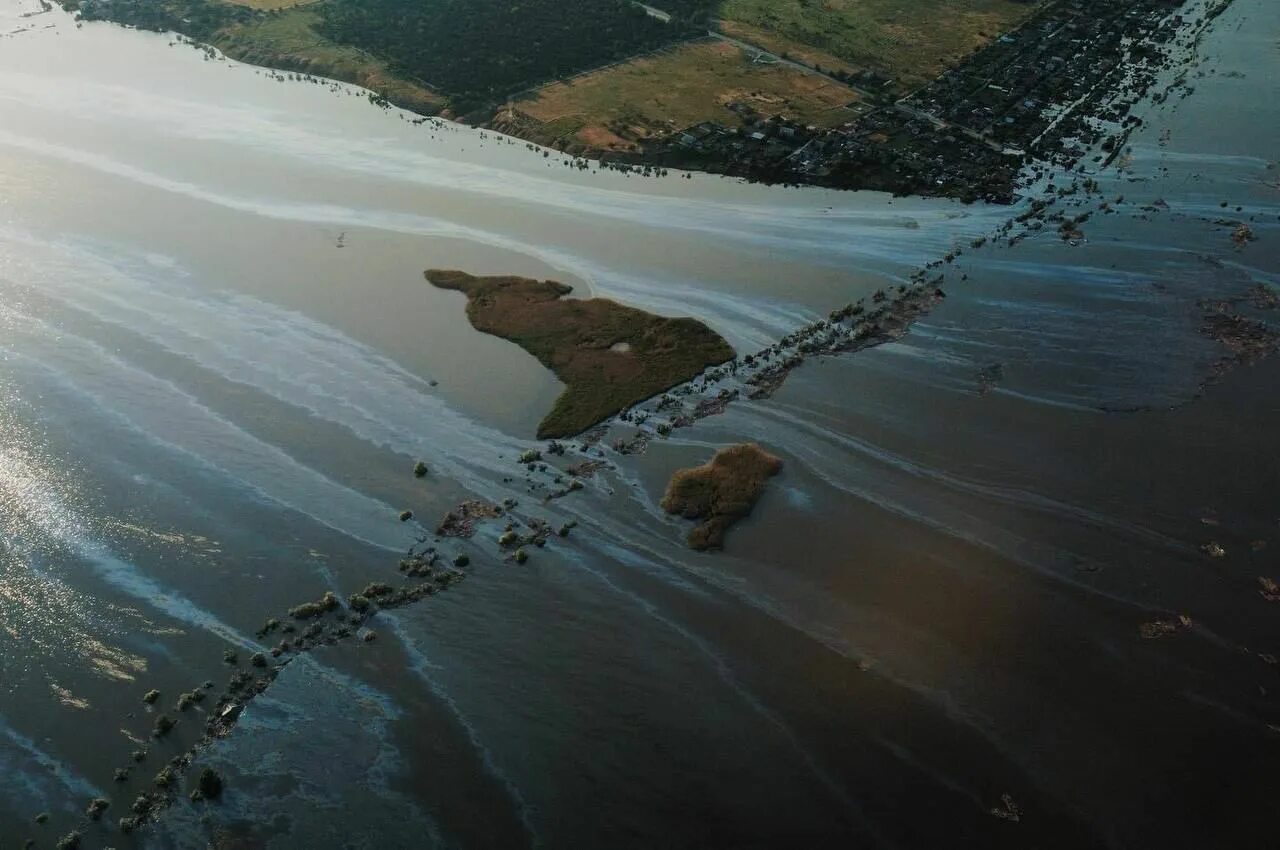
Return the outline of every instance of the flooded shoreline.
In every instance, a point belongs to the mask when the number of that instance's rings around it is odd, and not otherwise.
[[[651,181],[551,167],[466,129],[439,140],[353,97],[289,86],[167,46],[163,38],[96,26],[22,34],[0,51],[0,530],[0,763],[14,779],[0,796],[0,835],[52,845],[99,795],[113,803],[85,847],[330,846],[357,817],[367,846],[684,846],[768,844],[801,835],[814,845],[942,846],[960,839],[985,846],[1264,846],[1274,750],[1274,606],[1258,588],[1275,574],[1277,469],[1265,437],[1277,422],[1274,357],[1200,385],[1227,348],[1202,332],[1204,308],[1277,281],[1280,208],[1257,129],[1273,125],[1274,106],[1256,107],[1278,21],[1259,0],[1237,0],[1208,37],[1191,95],[1151,107],[1122,161],[1089,176],[1100,186],[1056,201],[1084,236],[1064,241],[1056,220],[1006,246],[983,243],[1009,213],[957,204],[765,189],[709,179]],[[525,352],[467,327],[460,298],[422,284],[423,267],[548,277],[658,313],[697,315],[742,351],[759,351],[843,305],[909,284],[917,268],[955,251],[941,301],[897,339],[842,358],[813,357],[764,398],[656,434],[675,408],[626,422],[531,474],[519,461],[559,385]],[[512,506],[522,522],[577,525],[516,563],[501,520],[486,519],[466,542],[468,580],[425,604],[376,615],[378,639],[322,649],[292,663],[200,760],[227,781],[218,804],[175,803],[158,822],[127,837],[113,828],[139,788],[116,789],[111,776],[154,723],[138,699],[151,686],[173,696],[228,674],[220,659],[230,645],[248,659],[264,620],[330,591],[345,601],[372,582],[400,583],[396,561],[451,510],[473,497]],[[717,555],[692,554],[658,502],[672,473],[749,439],[783,460],[783,469]],[[545,503],[560,465],[600,462],[577,492]],[[1248,221],[1256,239],[1240,247],[1219,217]],[[152,766],[186,749],[182,718]],[[614,451],[639,430],[651,433],[642,452]]]

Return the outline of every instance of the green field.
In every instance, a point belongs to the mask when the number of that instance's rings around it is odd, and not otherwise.
[[[289,8],[319,2],[319,0],[226,0],[235,5],[240,5],[259,10],[276,10]]]
[[[724,0],[717,13],[728,23],[729,32],[735,23],[762,30],[771,38],[770,49],[802,55],[809,48],[830,55],[857,68],[867,68],[888,74],[906,88],[923,84],[1001,34],[1018,25],[1036,9],[1036,3],[1015,0]]]

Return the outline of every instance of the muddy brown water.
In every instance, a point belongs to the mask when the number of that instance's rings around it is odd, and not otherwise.
[[[32,3],[3,0],[0,47],[0,770],[0,846],[55,842],[99,793],[113,800],[104,824],[85,828],[85,847],[353,847],[494,846],[1269,847],[1280,750],[1280,607],[1259,594],[1258,576],[1280,577],[1279,362],[1242,367],[1200,392],[1223,347],[1200,334],[1201,301],[1280,284],[1280,174],[1275,168],[1277,12],[1261,0],[1237,0],[1203,46],[1192,96],[1145,108],[1126,171],[1098,175],[1118,214],[1095,214],[1075,248],[1047,230],[1016,245],[969,250],[947,274],[948,299],[898,344],[802,366],[771,401],[739,405],[623,459],[573,496],[543,506],[514,463],[559,386],[529,355],[469,328],[460,296],[423,285],[424,267],[543,276],[659,312],[698,315],[746,352],[997,228],[1009,211],[939,202],[752,187],[699,175],[656,180],[571,170],[557,157],[449,125],[414,125],[342,88],[281,81],[146,34],[74,22]],[[156,686],[168,701],[205,680],[226,681],[222,649],[250,645],[262,621],[302,601],[396,577],[395,562],[416,531],[396,518],[407,507],[428,523],[468,496],[520,499],[520,513],[580,525],[520,566],[499,559],[496,524],[450,549],[471,554],[470,577],[446,593],[376,620],[379,641],[322,650],[293,663],[227,739],[201,757],[228,780],[221,804],[177,807],[135,837],[111,826],[163,761],[191,740],[199,709],[120,787],[111,780],[154,719],[140,696]],[[685,528],[656,507],[669,472],[748,438],[782,457],[787,467],[721,554],[695,555],[680,547]],[[1259,240],[1238,251],[1222,219],[1249,220]],[[1145,640],[1141,625],[1185,616],[1191,626]]]

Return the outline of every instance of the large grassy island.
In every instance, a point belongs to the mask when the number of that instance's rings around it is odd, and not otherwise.
[[[628,407],[689,380],[707,368],[731,360],[736,354],[724,339],[696,319],[661,317],[605,299],[566,299],[573,287],[554,281],[542,281],[514,276],[477,277],[461,271],[427,270],[425,278],[437,287],[463,292],[468,297],[467,315],[475,329],[512,341],[528,351],[561,379],[567,386],[537,430],[540,439],[575,435]]]

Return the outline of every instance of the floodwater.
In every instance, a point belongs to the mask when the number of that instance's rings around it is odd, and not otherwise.
[[[947,272],[948,299],[898,344],[802,366],[771,401],[739,404],[618,463],[583,491],[544,506],[514,465],[559,384],[523,350],[470,329],[460,296],[424,284],[425,267],[544,276],[659,312],[702,317],[745,353],[995,230],[1011,212],[948,202],[756,187],[701,175],[651,179],[575,168],[518,142],[376,108],[353,89],[285,80],[138,32],[74,22],[29,0],[0,0],[0,772],[0,846],[52,842],[79,824],[87,848],[318,847],[1270,847],[1280,774],[1280,606],[1260,594],[1259,576],[1280,579],[1280,364],[1265,360],[1200,389],[1225,347],[1201,335],[1202,299],[1239,299],[1255,284],[1280,285],[1280,78],[1275,73],[1280,12],[1265,0],[1238,0],[1217,22],[1187,80],[1195,93],[1146,107],[1123,170],[1097,175],[1117,214],[1096,214],[1075,247],[1053,233],[968,251]],[[198,708],[119,786],[112,779],[152,726],[141,695],[154,686],[169,700],[207,680],[225,681],[224,649],[251,651],[263,620],[303,601],[397,577],[395,562],[420,529],[396,516],[412,508],[428,528],[461,498],[522,499],[528,515],[580,526],[518,567],[499,558],[496,524],[450,549],[471,555],[468,579],[446,593],[375,619],[378,641],[321,649],[291,664],[228,737],[200,756],[228,782],[218,805],[178,804],[134,837],[113,826],[165,757],[185,748],[202,722]],[[747,438],[782,456],[786,469],[722,554],[692,555],[655,505],[669,472]],[[90,797],[113,800],[103,824],[81,823]],[[1258,240],[1238,250],[1227,221],[1248,220]],[[1142,624],[1178,621],[1174,634],[1147,640]]]

